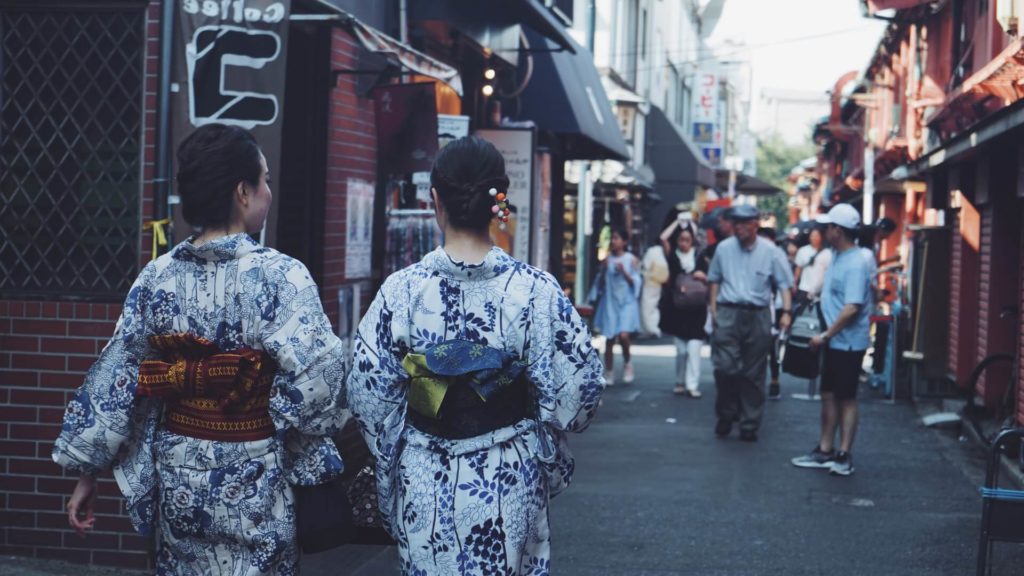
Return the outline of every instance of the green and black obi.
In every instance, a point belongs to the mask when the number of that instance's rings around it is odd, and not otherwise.
[[[416,428],[423,432],[446,439],[464,439],[491,432],[533,416],[533,400],[529,392],[526,361],[500,350],[485,345],[464,340],[449,340],[433,346],[421,354],[408,353],[402,362],[411,379],[408,395],[408,420]]]

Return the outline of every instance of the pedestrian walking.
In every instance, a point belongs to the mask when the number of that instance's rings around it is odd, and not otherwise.
[[[707,273],[709,266],[707,260],[701,257],[696,245],[696,231],[691,220],[684,216],[672,222],[662,233],[660,237],[665,257],[668,263],[670,281],[666,282],[661,295],[661,330],[673,336],[676,349],[676,378],[673,393],[696,399],[703,396],[699,389],[701,349],[706,337],[705,327],[707,312]]]
[[[297,574],[296,509],[292,485],[319,485],[339,475],[344,466],[330,436],[343,424],[345,363],[341,345],[321,307],[318,288],[302,263],[250,239],[263,227],[271,199],[269,168],[253,136],[240,128],[211,123],[196,130],[179,146],[177,182],[184,218],[200,231],[144,267],[127,296],[113,336],[68,406],[52,455],[57,464],[80,475],[67,507],[69,523],[79,535],[98,526],[94,511],[97,475],[111,466],[133,525],[142,535],[157,534],[156,573],[161,574]]]
[[[642,288],[642,279],[638,259],[627,250],[629,235],[623,228],[617,228],[612,230],[609,256],[603,261],[593,284],[590,300],[597,302],[594,318],[594,326],[606,338],[605,357],[605,379],[608,385],[614,385],[614,346],[617,342],[622,348],[623,362],[622,382],[626,384],[632,383],[636,377],[631,359],[631,334],[640,329],[640,319],[638,299]]]
[[[818,443],[810,453],[793,459],[792,464],[799,467],[829,469],[832,474],[847,476],[853,473],[854,469],[851,451],[858,423],[858,412],[856,397],[863,358],[869,343],[870,315],[872,306],[871,281],[871,269],[864,255],[855,243],[860,214],[849,204],[837,204],[826,215],[818,217],[818,222],[824,224],[826,240],[836,252],[826,276],[821,301],[821,309],[827,328],[825,332],[811,339],[811,349],[825,349],[821,381],[821,435]],[[838,427],[840,434],[840,445],[835,450],[835,435]]]
[[[489,236],[493,207],[505,205],[509,181],[502,156],[493,145],[474,136],[453,141],[438,153],[431,175],[432,197],[445,243],[418,262],[388,277],[359,325],[348,389],[349,405],[375,461],[379,507],[388,530],[397,541],[403,575],[532,575],[549,572],[550,532],[548,521],[548,500],[569,484],[574,466],[565,433],[583,431],[594,414],[603,388],[601,358],[591,344],[591,334],[553,276],[514,259],[493,244]]]
[[[809,243],[798,250],[795,258],[797,286],[796,306],[801,306],[818,297],[821,293],[825,275],[832,260],[832,251],[825,246],[822,231],[818,226],[810,230],[808,237]]]
[[[735,236],[720,243],[711,264],[708,276],[710,287],[710,312],[713,319],[712,353],[717,393],[715,409],[718,418],[715,434],[722,438],[730,433],[734,422],[739,421],[741,440],[756,441],[763,414],[765,391],[766,366],[772,341],[771,331],[773,322],[769,308],[773,287],[782,291],[780,329],[786,330],[790,324],[792,275],[785,257],[775,245],[757,235],[759,213],[753,206],[739,205],[730,210]]]
[[[662,337],[662,331],[660,327],[661,316],[660,305],[663,288],[669,277],[669,264],[663,249],[660,243],[647,249],[641,262],[642,278],[642,285],[640,301],[641,333],[657,338]]]
[[[767,398],[774,401],[781,400],[781,391],[779,379],[781,370],[779,358],[780,334],[778,327],[782,313],[782,291],[773,285],[772,290],[772,296],[769,307],[773,320],[771,345],[769,351],[768,363],[770,378]],[[783,255],[791,273],[794,271],[787,252],[776,242],[777,232],[773,227],[760,227],[757,233],[761,237],[773,244]]]

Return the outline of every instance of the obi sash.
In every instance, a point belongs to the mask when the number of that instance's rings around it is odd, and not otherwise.
[[[150,347],[160,355],[159,359],[141,362],[136,395],[161,398],[165,401],[164,426],[170,432],[201,439],[234,442],[254,441],[272,437],[276,431],[269,412],[270,392],[277,367],[272,358],[264,352],[247,349],[222,352],[210,341],[187,333],[149,337]]]
[[[403,361],[403,366],[411,377],[408,395],[408,420],[414,427],[423,432],[446,439],[464,439],[491,432],[510,425],[530,416],[532,403],[526,375],[526,362],[500,350],[476,343],[462,340],[450,340],[432,347],[422,354],[407,354]]]

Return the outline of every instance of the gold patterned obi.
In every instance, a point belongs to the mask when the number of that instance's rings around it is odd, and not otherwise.
[[[150,336],[149,345],[160,354],[160,359],[143,361],[140,367],[136,395],[162,398],[165,402],[165,428],[171,432],[195,438],[234,442],[254,441],[274,436],[275,429],[269,411],[270,392],[277,367],[272,358],[264,352],[247,349],[222,352],[211,341],[188,334]]]

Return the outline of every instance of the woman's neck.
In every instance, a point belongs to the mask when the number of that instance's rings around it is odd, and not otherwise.
[[[477,231],[469,230],[461,230],[448,226],[444,232],[444,250],[454,261],[472,264],[478,263],[483,261],[493,246],[488,230]]]
[[[245,232],[244,226],[240,222],[223,227],[205,229],[193,239],[192,243],[196,246],[200,246],[221,238]]]

